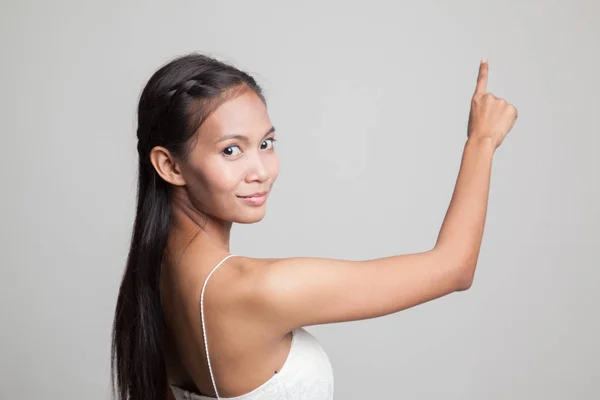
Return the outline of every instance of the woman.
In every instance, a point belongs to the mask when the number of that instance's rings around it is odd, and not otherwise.
[[[358,262],[317,258],[257,259],[231,255],[228,248],[232,223],[258,223],[265,215],[266,200],[278,176],[279,162],[274,147],[275,135],[260,88],[251,76],[233,67],[201,54],[190,54],[171,61],[154,73],[141,94],[138,111],[139,193],[131,246],[118,298],[113,329],[112,365],[118,396],[123,399],[164,399],[169,392],[176,400],[226,398],[247,399],[331,399],[333,395],[333,376],[329,359],[317,341],[303,327],[311,325],[380,317],[471,287],[483,234],[493,154],[517,119],[514,106],[486,92],[488,65],[483,59],[472,103],[466,143],[454,193],[435,246],[429,251]]]

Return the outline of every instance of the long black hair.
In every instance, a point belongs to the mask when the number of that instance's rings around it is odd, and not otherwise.
[[[221,104],[243,88],[252,90],[266,103],[260,87],[250,75],[232,66],[206,55],[194,53],[175,58],[161,67],[152,75],[141,93],[138,109],[137,146],[139,161],[137,207],[130,247],[118,296],[112,330],[111,363],[111,380],[114,398],[125,400],[161,400],[166,398],[168,388],[164,356],[165,324],[161,303],[159,286],[162,260],[171,226],[172,216],[171,210],[170,185],[159,176],[148,158],[151,150],[155,146],[163,146],[177,159],[185,161],[193,144],[197,132],[204,120]]]

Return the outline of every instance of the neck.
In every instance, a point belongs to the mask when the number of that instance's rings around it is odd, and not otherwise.
[[[173,224],[172,229],[176,237],[180,238],[179,242],[189,244],[192,240],[205,242],[207,246],[214,247],[229,253],[230,251],[230,236],[232,225],[232,221],[225,221],[203,213],[193,206],[188,199],[176,199],[174,195],[172,205]]]

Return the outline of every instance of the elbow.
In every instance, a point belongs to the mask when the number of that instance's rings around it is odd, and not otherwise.
[[[473,275],[469,276],[468,274],[464,274],[462,278],[460,279],[459,280],[456,286],[456,291],[461,292],[459,291],[464,291],[468,290],[472,286],[473,280]]]
[[[465,291],[471,288],[473,283],[474,277],[477,261],[469,261],[461,263],[458,268],[459,272],[457,274],[457,291]]]
[[[478,258],[478,252],[472,253],[467,257],[465,252],[460,252],[444,250],[443,251],[438,248],[435,248],[443,258],[445,260],[453,260],[451,263],[453,272],[455,291],[466,291],[472,286]]]

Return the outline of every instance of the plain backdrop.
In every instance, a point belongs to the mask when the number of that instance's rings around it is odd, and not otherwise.
[[[281,172],[262,223],[233,227],[232,253],[260,257],[314,256],[360,260],[429,250],[434,244],[453,191],[466,135],[467,117],[481,57],[490,60],[489,91],[516,105],[520,118],[494,157],[488,217],[473,288],[378,319],[308,327],[328,351],[335,371],[335,399],[600,399],[600,232],[600,76],[600,4],[596,1],[366,1],[169,1],[2,1],[0,12],[1,209],[0,294],[0,399],[108,399],[111,322],[134,219],[137,159],[135,107],[144,83],[159,66],[176,56],[197,50],[250,72],[264,88],[272,121],[278,132]]]

